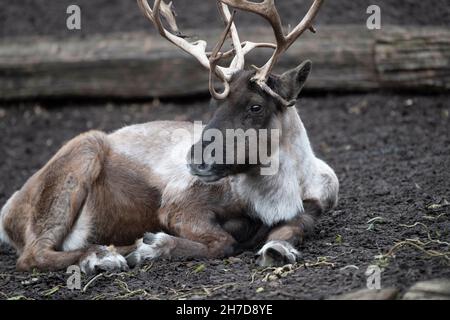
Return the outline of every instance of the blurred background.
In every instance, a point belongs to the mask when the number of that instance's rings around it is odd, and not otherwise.
[[[18,36],[41,35],[49,35],[65,37],[70,36],[91,35],[95,33],[105,33],[143,30],[147,32],[151,30],[146,20],[142,17],[134,0],[17,0],[13,1],[1,0],[0,5],[0,34],[1,38]],[[365,25],[367,17],[366,10],[369,5],[376,4],[382,8],[382,23],[388,25],[418,26],[433,25],[448,26],[450,17],[450,10],[447,0],[429,0],[425,1],[415,0],[329,0],[322,9],[317,21],[317,25],[330,24],[354,24]],[[175,4],[179,15],[178,20],[182,28],[202,28],[218,25],[218,20],[215,11],[215,0],[178,0]],[[277,6],[286,24],[294,24],[309,5],[308,1],[294,0],[277,0]],[[66,9],[70,4],[76,4],[81,7],[83,15],[83,23],[81,32],[71,32],[66,29],[64,16]],[[262,23],[260,19],[247,14],[237,18],[241,26],[251,26],[257,23]]]

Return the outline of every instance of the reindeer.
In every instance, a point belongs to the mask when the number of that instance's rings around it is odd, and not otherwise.
[[[217,109],[211,121],[196,135],[192,122],[160,121],[128,126],[109,134],[98,131],[85,132],[68,142],[8,200],[0,212],[0,239],[15,248],[18,254],[17,270],[27,271],[37,268],[41,270],[59,270],[78,263],[83,272],[125,270],[148,260],[160,258],[220,258],[259,246],[256,261],[261,266],[295,263],[299,256],[297,247],[318,216],[336,206],[338,195],[338,180],[333,170],[314,155],[304,126],[295,108],[296,100],[311,70],[311,62],[305,61],[295,68],[280,75],[273,74],[272,70],[281,55],[308,29],[313,31],[312,22],[322,4],[323,0],[315,0],[303,20],[288,34],[284,34],[281,20],[273,0],[258,1],[220,0],[217,5],[227,26],[213,52],[207,52],[205,41],[191,42],[179,32],[172,6],[158,0],[150,7],[147,0],[138,0],[138,4],[145,15],[156,27],[160,35],[198,60],[209,72],[209,89]],[[210,145],[204,135],[210,130],[223,133],[228,129],[254,130],[271,129],[279,131],[278,145],[270,148],[269,160],[279,163],[275,174],[261,175],[263,165],[259,158],[256,163],[220,163],[196,157],[194,150],[204,151]],[[236,9],[252,12],[264,17],[274,30],[276,44],[268,43],[241,42],[234,20]],[[264,66],[245,70],[245,57],[253,48],[273,48],[273,54]],[[193,140],[173,139],[171,133],[181,131],[193,134]],[[231,39],[234,48],[225,52],[221,51],[227,38]],[[221,79],[224,89],[219,93],[214,84],[215,78]],[[229,68],[218,66],[224,58],[232,58]],[[245,146],[245,160],[252,147],[247,142]],[[173,157],[174,152],[182,157]]]

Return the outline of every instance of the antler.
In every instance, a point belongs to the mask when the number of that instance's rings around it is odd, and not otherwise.
[[[172,3],[167,4],[161,0],[154,0],[153,8],[148,4],[148,0],[137,0],[139,6],[148,19],[154,24],[161,36],[197,59],[201,65],[210,70],[209,81],[209,89],[212,96],[218,100],[226,99],[230,90],[229,82],[234,74],[244,69],[245,61],[245,55],[256,48],[271,48],[275,51],[265,65],[261,67],[255,67],[257,71],[252,79],[267,93],[284,105],[289,106],[293,105],[296,101],[287,101],[272,90],[266,82],[275,64],[283,53],[308,29],[315,32],[312,26],[312,22],[317,14],[324,0],[315,0],[308,12],[299,24],[288,34],[284,35],[283,28],[280,17],[275,5],[275,0],[264,0],[260,2],[255,2],[248,0],[217,0],[219,10],[224,20],[226,27],[219,41],[210,54],[206,52],[207,43],[203,40],[188,42],[178,29]],[[265,18],[271,25],[275,33],[276,44],[268,43],[240,42],[238,31],[234,23],[235,12],[231,13],[228,6],[255,13]],[[223,93],[218,93],[214,87],[214,75],[222,81],[224,88]],[[234,48],[226,52],[220,52],[229,34]],[[229,68],[218,66],[219,61],[224,58],[228,58],[234,55]],[[165,18],[172,32],[165,29],[161,21],[161,15]]]
[[[312,22],[316,16],[324,0],[315,0],[308,12],[302,20],[288,35],[284,36],[283,28],[280,17],[275,5],[275,0],[266,0],[257,3],[249,0],[219,0],[224,3],[235,8],[255,13],[266,19],[271,25],[275,34],[276,44],[276,49],[270,59],[264,66],[260,68],[255,78],[259,80],[266,80],[278,58],[283,53],[308,29],[315,32],[312,26]]]
[[[288,35],[284,35],[283,28],[280,17],[275,5],[275,0],[265,0],[261,2],[255,2],[248,0],[219,0],[224,3],[235,8],[258,14],[267,20],[273,29],[276,41],[274,53],[264,66],[259,68],[255,67],[257,71],[253,79],[256,82],[260,85],[263,90],[284,104],[289,106],[296,102],[294,101],[286,101],[271,89],[266,83],[267,79],[275,64],[278,60],[281,54],[285,52],[308,28],[310,31],[315,32],[312,23],[324,1],[322,0],[315,0],[306,15],[301,21]]]
[[[146,17],[154,24],[160,35],[184,51],[194,56],[204,67],[209,69],[209,60],[206,54],[206,41],[201,40],[191,43],[185,40],[183,36],[179,34],[178,27],[174,30],[178,35],[173,34],[165,29],[161,21],[161,14],[168,21],[170,26],[176,26],[176,19],[170,4],[166,4],[163,0],[155,0],[153,8],[148,4],[148,0],[137,0],[139,7]]]

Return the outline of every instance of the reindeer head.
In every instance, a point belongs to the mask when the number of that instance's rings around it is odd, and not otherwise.
[[[305,61],[296,68],[279,76],[272,74],[272,70],[281,55],[307,30],[314,32],[312,22],[319,10],[323,0],[315,0],[308,12],[302,20],[289,34],[285,35],[279,14],[275,6],[274,0],[266,0],[258,2],[246,0],[218,0],[218,7],[226,27],[212,53],[206,51],[207,43],[203,41],[189,42],[178,30],[172,5],[159,0],[155,0],[152,9],[146,0],[137,0],[140,8],[156,27],[161,36],[196,58],[209,72],[209,90],[213,99],[211,103],[217,107],[215,114],[202,133],[202,139],[193,145],[189,154],[191,173],[198,176],[206,182],[212,182],[233,174],[242,173],[260,167],[262,163],[260,148],[265,144],[268,155],[276,152],[277,145],[272,143],[271,130],[281,130],[279,118],[290,108],[295,106],[296,100],[311,70],[311,61]],[[229,6],[260,15],[269,22],[274,31],[276,44],[268,43],[241,42],[234,20],[235,12],[230,12]],[[261,67],[253,66],[253,70],[245,70],[245,55],[256,48],[270,48],[274,51],[268,62]],[[226,52],[221,51],[226,40],[230,35],[233,49]],[[213,141],[217,143],[218,136],[222,136],[221,147],[217,145],[209,152],[205,152]],[[233,57],[229,67],[218,66],[221,59]],[[214,83],[215,78],[220,79],[223,85],[223,92],[217,92]],[[167,30],[162,23],[160,16],[164,17],[171,31]],[[245,142],[240,146],[236,139],[244,138]],[[264,138],[258,134],[262,130],[268,134]],[[256,132],[256,137],[249,136],[248,132]]]

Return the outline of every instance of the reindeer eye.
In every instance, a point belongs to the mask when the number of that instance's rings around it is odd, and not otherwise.
[[[259,113],[262,109],[263,108],[259,105],[254,105],[250,107],[250,111],[253,113]]]

